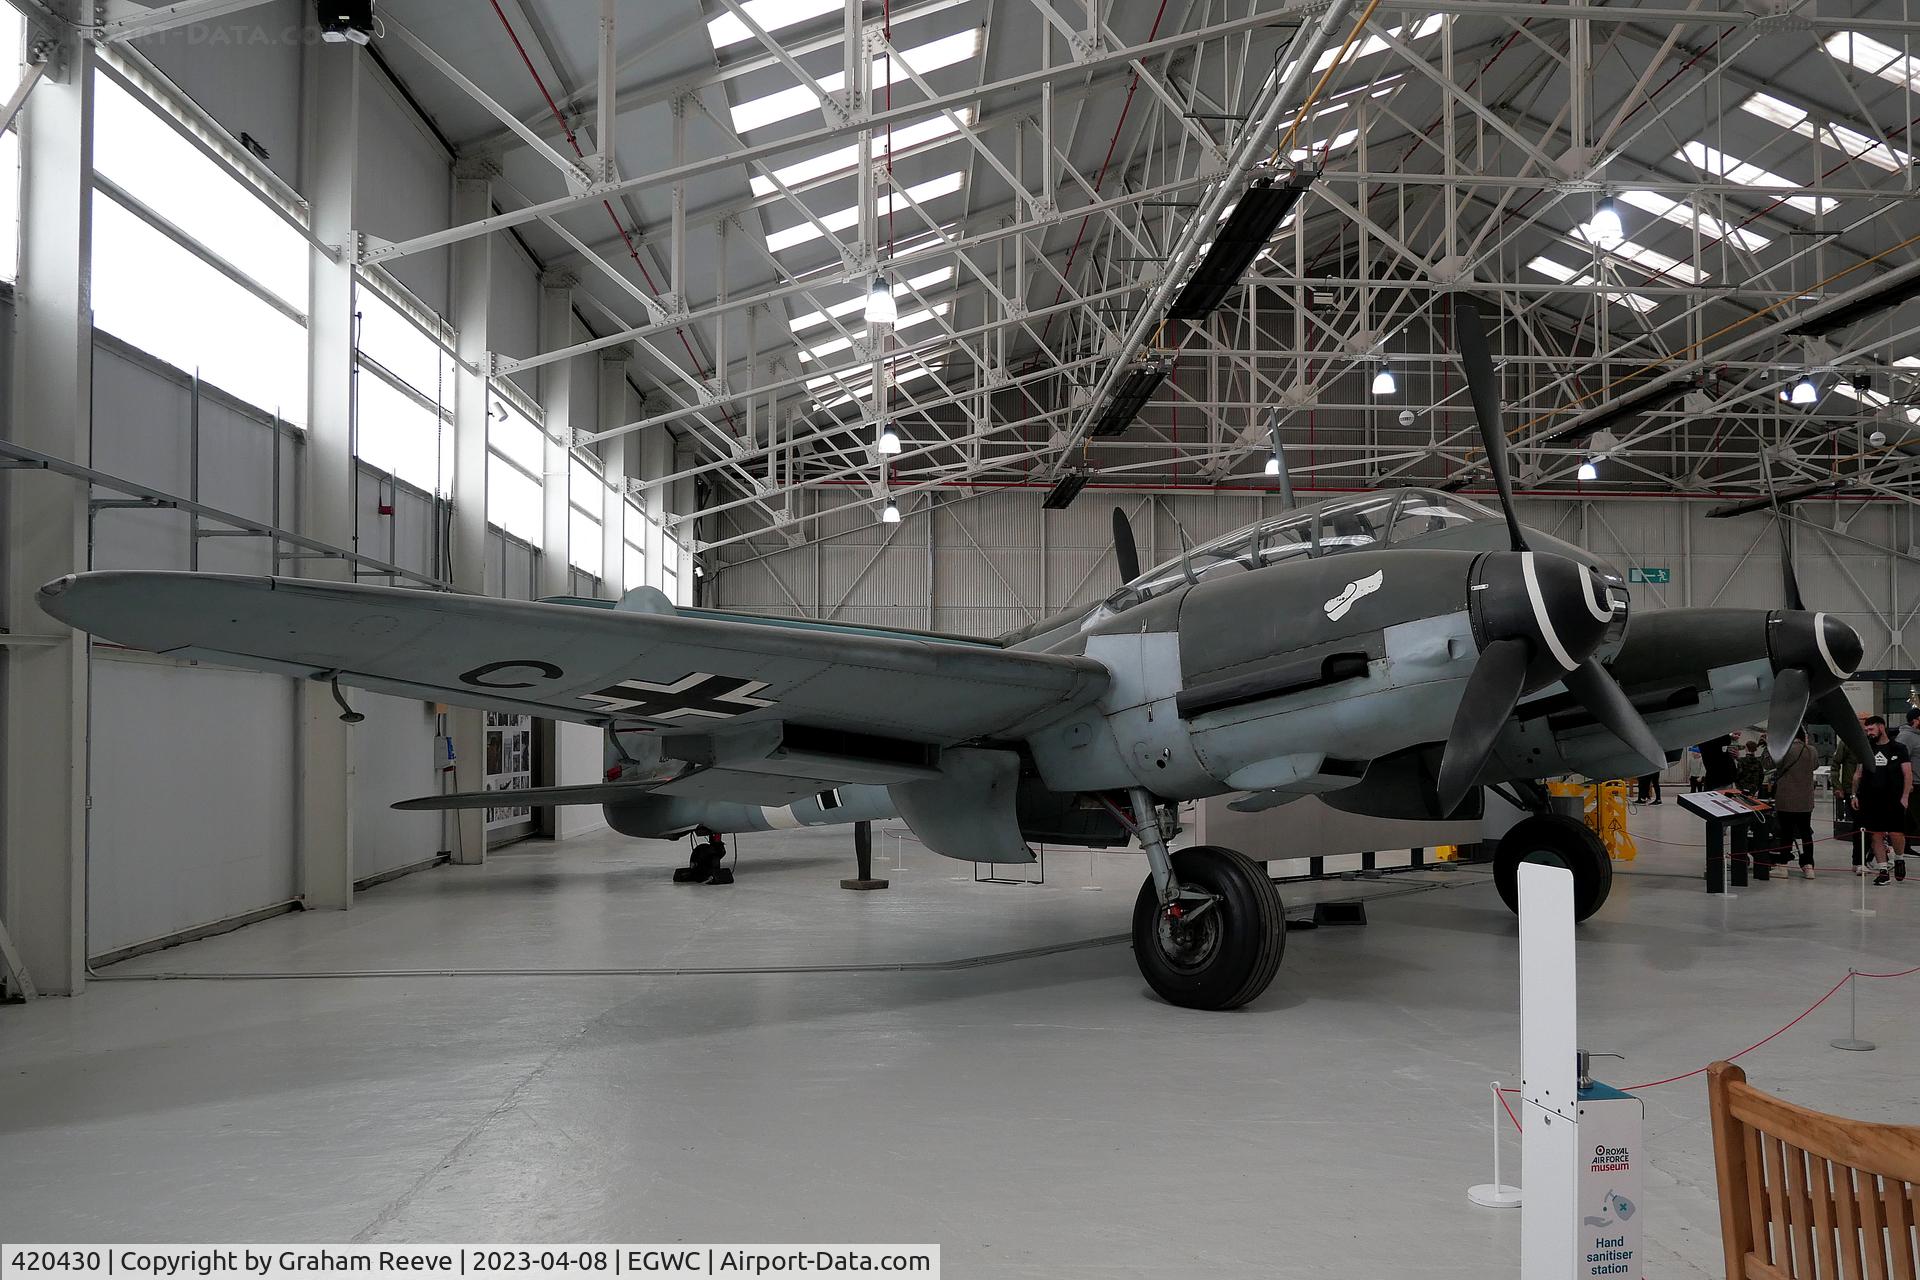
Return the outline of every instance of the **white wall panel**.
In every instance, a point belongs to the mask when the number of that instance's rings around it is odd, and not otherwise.
[[[439,792],[440,784],[434,756],[435,720],[431,704],[415,699],[377,695],[355,691],[350,694],[351,705],[367,719],[352,729],[354,768],[353,875],[358,880],[426,860],[440,848],[442,815],[431,812],[398,812],[389,807],[396,801]]]
[[[380,71],[368,65],[361,81],[365,88],[360,108],[359,174],[355,228],[391,241],[446,229],[451,221],[451,159],[439,141],[426,129]],[[427,252],[386,264],[396,278],[443,316],[448,308],[448,254]]]
[[[290,899],[296,891],[293,818],[295,685],[283,677],[112,655],[97,649],[92,664],[93,699],[88,951],[96,955]]]
[[[133,42],[133,46],[235,138],[245,131],[268,151],[267,166],[286,182],[298,185],[301,47],[310,30],[311,6],[300,0],[278,1],[192,23]]]
[[[558,754],[556,781],[557,785],[583,785],[604,781],[603,733],[591,726],[567,722],[555,722],[555,738]],[[555,815],[555,833],[558,839],[606,828],[607,824],[600,805],[557,807]]]

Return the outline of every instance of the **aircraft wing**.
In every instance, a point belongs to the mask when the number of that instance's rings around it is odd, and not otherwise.
[[[989,644],[778,620],[721,619],[678,614],[655,592],[651,607],[613,609],[297,579],[154,571],[104,571],[65,577],[40,588],[39,603],[53,616],[121,645],[226,665],[317,678],[380,692],[581,722],[646,727],[661,735],[695,734],[775,722],[805,727],[816,750],[833,757],[832,743],[890,739],[939,747],[986,738],[1016,738],[1097,698],[1109,681],[1105,666],[1085,658],[1011,651]]]

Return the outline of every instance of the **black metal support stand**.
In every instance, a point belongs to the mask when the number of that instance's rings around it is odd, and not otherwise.
[[[870,822],[862,821],[854,824],[854,838],[857,874],[855,878],[840,880],[840,887],[849,890],[874,890],[887,888],[890,882],[885,879],[875,879],[872,875],[872,834]]]

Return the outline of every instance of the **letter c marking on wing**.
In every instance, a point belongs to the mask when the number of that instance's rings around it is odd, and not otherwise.
[[[522,689],[534,687],[532,681],[514,681],[492,680],[487,677],[515,668],[526,668],[538,673],[541,678],[548,680],[556,680],[562,677],[563,671],[555,665],[539,660],[505,660],[480,665],[458,676],[463,683],[477,687],[499,689]]]

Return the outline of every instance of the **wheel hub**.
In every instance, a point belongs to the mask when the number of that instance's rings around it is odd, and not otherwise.
[[[1172,967],[1183,972],[1193,972],[1205,968],[1220,946],[1219,910],[1193,911],[1176,902],[1161,912],[1156,931],[1156,938],[1162,956]]]

